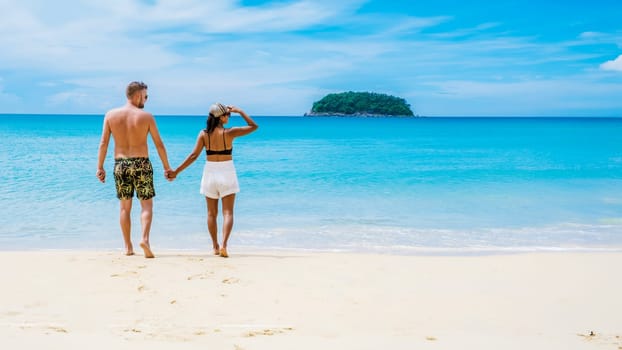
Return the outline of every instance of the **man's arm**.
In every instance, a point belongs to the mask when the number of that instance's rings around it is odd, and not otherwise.
[[[168,159],[166,149],[160,135],[156,124],[155,119],[151,114],[150,116],[149,131],[159,156],[162,162],[165,172],[165,178],[170,179],[168,175],[171,171],[170,165]]]
[[[97,170],[96,175],[103,184],[105,181],[106,173],[103,167],[106,156],[111,134],[111,131],[107,115],[104,119],[102,133],[98,153],[98,159]]]

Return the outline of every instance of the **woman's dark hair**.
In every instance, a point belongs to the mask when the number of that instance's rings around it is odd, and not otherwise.
[[[220,117],[216,117],[211,113],[210,113],[207,120],[207,126],[206,131],[207,133],[211,133],[220,123]]]

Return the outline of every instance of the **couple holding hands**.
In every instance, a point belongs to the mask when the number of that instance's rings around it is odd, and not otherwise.
[[[194,148],[178,168],[172,169],[169,164],[166,150],[159,133],[153,115],[143,109],[148,98],[147,85],[142,82],[131,82],[126,89],[127,102],[124,106],[110,110],[105,115],[98,155],[98,169],[96,175],[101,182],[105,182],[106,173],[103,167],[111,135],[114,140],[114,175],[117,197],[120,202],[120,223],[125,245],[126,255],[134,255],[131,239],[131,211],[134,192],[140,201],[141,213],[142,239],[140,245],[146,258],[153,258],[149,240],[153,211],[153,198],[155,194],[152,165],[149,158],[147,139],[150,134],[165,170],[165,177],[172,182],[179,173],[192,164],[205,148],[206,158],[199,192],[205,196],[207,205],[207,223],[215,254],[228,258],[227,243],[233,226],[235,194],[240,191],[232,156],[234,138],[246,135],[256,130],[259,126],[244,111],[234,106],[227,106],[217,103],[210,106],[207,127],[199,132]],[[246,122],[247,126],[224,128],[232,113],[238,113]],[[219,198],[222,202],[223,226],[223,238],[221,245],[218,241],[217,219]]]

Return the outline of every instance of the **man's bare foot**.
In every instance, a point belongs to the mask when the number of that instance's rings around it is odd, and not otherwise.
[[[150,248],[149,244],[145,242],[141,242],[139,246],[143,249],[145,258],[153,258],[155,257]]]
[[[220,252],[220,256],[226,258],[228,257],[228,254],[226,248],[221,248],[219,254]]]

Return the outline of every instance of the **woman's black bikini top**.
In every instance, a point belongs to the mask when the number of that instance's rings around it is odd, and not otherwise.
[[[228,149],[226,148],[226,144],[223,132],[223,142],[225,149],[221,150],[211,150],[210,147],[210,134],[209,134],[206,129],[205,133],[208,135],[208,149],[206,150],[206,154],[207,156],[212,155],[232,155],[232,148]]]

